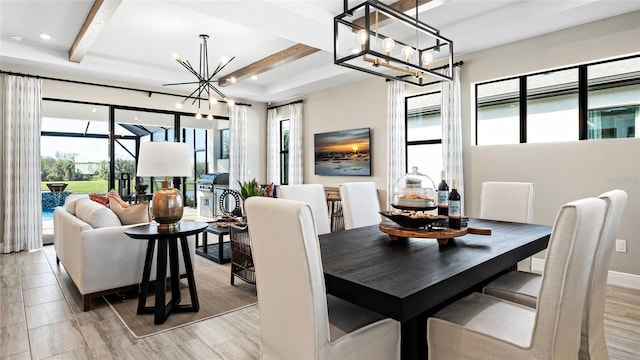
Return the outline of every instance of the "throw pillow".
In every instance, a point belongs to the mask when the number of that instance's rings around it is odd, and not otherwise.
[[[123,226],[124,225],[130,225],[150,222],[151,220],[149,209],[149,202],[143,202],[133,205],[127,207],[123,207],[120,202],[113,197],[109,197],[110,205],[111,210],[116,214]]]
[[[90,193],[89,196],[90,200],[97,202],[107,207],[109,207],[109,201],[107,196],[103,195],[96,194],[94,193]]]
[[[124,208],[128,208],[130,205],[126,202],[119,197],[121,196],[113,196],[110,191],[110,193],[107,194],[107,196],[109,200],[109,207],[112,207],[112,202],[116,202],[121,205],[120,206]]]

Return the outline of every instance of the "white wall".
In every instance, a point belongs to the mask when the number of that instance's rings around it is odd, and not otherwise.
[[[386,166],[387,162],[386,147],[386,96],[387,86],[385,80],[381,78],[375,78],[313,93],[303,97],[304,133],[303,137],[304,147],[304,183],[319,183],[327,187],[335,187],[344,182],[371,181],[375,182],[382,208],[386,208]],[[326,132],[359,128],[369,127],[371,131],[371,176],[318,176],[314,174],[314,134]],[[278,119],[287,119],[290,115],[286,106],[278,108]]]

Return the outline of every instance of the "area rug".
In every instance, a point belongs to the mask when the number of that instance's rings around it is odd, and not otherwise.
[[[221,265],[197,255],[195,255],[195,270],[194,275],[200,308],[199,312],[172,313],[164,324],[154,325],[154,318],[153,314],[136,315],[138,300],[137,295],[124,296],[118,295],[107,296],[104,298],[135,338],[141,338],[225,314],[255,304],[257,300],[255,285],[249,284],[237,278],[235,280],[235,285],[230,285],[230,264]],[[191,304],[186,279],[181,279],[181,294],[182,304]],[[153,306],[155,297],[151,290],[146,301],[147,306]],[[166,299],[170,298],[169,292]]]

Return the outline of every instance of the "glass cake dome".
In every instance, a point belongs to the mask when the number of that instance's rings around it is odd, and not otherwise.
[[[397,180],[394,187],[394,197],[391,205],[395,208],[405,210],[412,210],[423,211],[432,210],[437,208],[436,198],[435,185],[431,178],[424,174],[418,172],[418,168],[414,166],[411,172],[404,175]]]

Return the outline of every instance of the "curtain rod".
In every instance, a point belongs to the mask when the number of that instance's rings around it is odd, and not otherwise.
[[[17,76],[30,77],[40,79],[56,81],[65,82],[84,85],[96,86],[117,89],[122,90],[142,92],[147,93],[149,97],[153,94],[172,96],[184,98],[186,96],[182,95],[157,91],[148,90],[126,87],[96,83],[65,79],[56,78],[37,75],[19,73],[15,72],[0,70],[0,73],[10,75]],[[239,103],[235,104],[240,105],[251,106],[251,104]],[[208,101],[208,99],[200,98],[200,100]],[[221,100],[220,100],[216,101],[225,103]]]
[[[302,100],[297,100],[292,102],[280,105],[275,106],[271,106],[267,107],[267,111],[268,110],[276,108],[282,107],[299,103],[301,103],[304,101]]]

